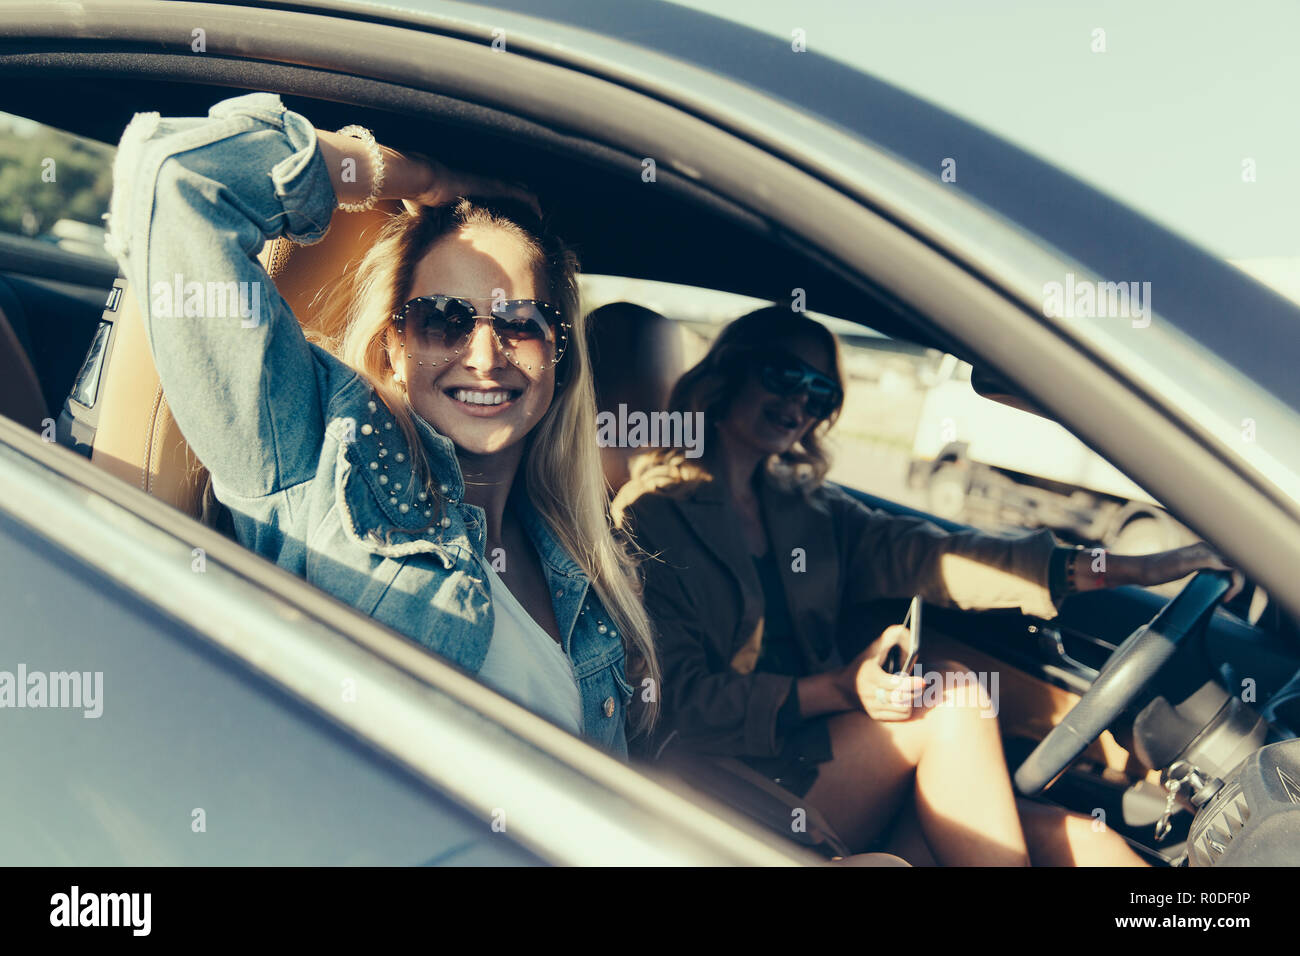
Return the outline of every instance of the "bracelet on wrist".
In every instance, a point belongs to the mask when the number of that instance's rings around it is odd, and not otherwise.
[[[1067,569],[1067,579],[1071,590],[1078,590],[1076,574],[1076,566],[1081,554],[1087,549],[1080,547],[1072,557]],[[1093,572],[1093,578],[1095,585],[1094,589],[1103,589],[1107,587],[1107,573],[1104,569],[1106,565],[1105,558],[1107,552],[1102,551],[1103,560],[1102,564],[1103,570]]]
[[[1073,561],[1078,549],[1076,546],[1057,546],[1052,553],[1049,563],[1048,585],[1052,601],[1057,603],[1073,592]]]
[[[370,184],[368,196],[364,201],[348,203],[339,203],[338,208],[346,212],[365,212],[374,208],[384,181],[385,167],[382,153],[371,131],[359,125],[349,125],[337,131],[338,135],[344,135],[360,140],[366,148],[370,167]]]

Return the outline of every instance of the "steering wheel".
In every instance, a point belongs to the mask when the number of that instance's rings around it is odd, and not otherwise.
[[[1128,709],[1174,654],[1181,643],[1207,621],[1231,585],[1230,573],[1202,570],[1150,622],[1136,629],[1114,652],[1097,678],[1077,703],[1037,746],[1016,771],[1014,778],[1016,789],[1025,796],[1033,796],[1050,786],[1080,754]]]

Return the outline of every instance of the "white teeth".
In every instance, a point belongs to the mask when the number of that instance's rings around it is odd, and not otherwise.
[[[456,389],[453,394],[454,399],[467,404],[486,405],[498,405],[510,399],[510,393],[505,390],[486,391],[465,389]]]

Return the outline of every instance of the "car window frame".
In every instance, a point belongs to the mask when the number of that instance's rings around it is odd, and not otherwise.
[[[698,160],[682,174],[780,225],[857,280],[896,302],[937,338],[953,340],[1025,389],[1076,434],[1178,511],[1196,516],[1187,522],[1206,537],[1232,546],[1225,551],[1296,613],[1300,596],[1283,578],[1283,569],[1300,563],[1300,518],[1293,500],[1278,495],[1257,472],[1234,460],[1133,375],[1043,316],[1015,285],[1011,265],[959,259],[911,221],[935,206],[907,191],[919,185],[911,171],[839,131],[802,124],[808,137],[785,137],[784,151],[734,132],[747,122],[769,131],[786,113],[760,120],[755,110],[771,104],[755,94],[737,106],[738,94],[716,108],[737,110],[744,119],[723,125],[642,90],[619,86],[608,79],[523,55],[502,60],[479,41],[376,23],[350,22],[346,37],[330,36],[330,16],[230,6],[220,8],[225,27],[213,51],[284,66],[280,84],[290,84],[291,60],[345,72],[356,67],[354,50],[365,34],[368,78],[448,93],[623,145],[630,150],[654,141],[659,149]],[[973,205],[952,216],[987,232],[1006,249],[1057,269],[1071,265],[1054,250],[1035,246]],[[131,0],[132,30],[175,48],[174,26],[158,20],[164,8]],[[110,30],[100,7],[91,7],[77,34],[109,43],[122,35],[123,7]],[[191,69],[182,59],[147,64],[158,73],[217,79],[222,67],[211,57]],[[823,174],[819,162],[829,154],[841,155],[840,175]],[[1225,495],[1240,503],[1231,513],[1216,506]],[[1184,481],[1191,461],[1200,473],[1198,482]],[[58,31],[48,23],[35,32],[45,37]],[[714,77],[695,96],[720,87]]]

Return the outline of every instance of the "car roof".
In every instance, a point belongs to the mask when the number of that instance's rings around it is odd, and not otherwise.
[[[936,184],[944,158],[959,157],[961,173],[942,188],[1025,235],[1061,262],[1078,263],[1101,281],[1150,283],[1160,317],[1294,409],[1300,409],[1300,378],[1291,372],[1291,343],[1300,324],[1300,308],[1237,269],[1109,196],[982,128],[859,70],[810,49],[794,56],[784,40],[714,16],[656,0],[633,0],[610,5],[596,0],[493,0],[492,5],[411,0],[224,0],[231,6],[267,7],[402,24],[484,43],[501,30],[510,50],[557,62],[651,93],[752,139],[765,134],[762,145],[867,203],[874,201],[849,167],[830,168],[790,130],[754,118],[764,102],[802,119],[804,131],[837,136]],[[564,222],[565,231],[585,240],[588,271],[652,278],[771,298],[791,293],[790,257],[767,223],[749,223],[770,232],[758,244],[747,240],[742,226],[709,230],[683,250],[667,204],[639,203],[624,189],[617,198],[631,201],[615,214],[594,202]],[[799,287],[818,291],[817,300],[845,305],[837,314],[890,334],[943,346],[873,301],[857,284],[806,259],[798,264]],[[83,93],[75,101],[93,135],[114,139],[129,116],[96,108]],[[23,107],[56,97],[52,77],[29,89],[0,95],[18,113],[49,121]],[[937,234],[920,236],[1005,289],[1011,285],[947,242],[942,217]],[[134,109],[168,109],[147,99]],[[1020,300],[1036,307],[1021,287]],[[614,182],[594,174],[593,184]],[[535,168],[549,172],[541,155]]]
[[[275,0],[277,5],[355,16],[424,23],[439,30],[481,38],[502,29],[507,43],[633,84],[648,86],[671,100],[682,84],[672,71],[675,62],[759,92],[937,180],[945,158],[959,157],[961,172],[951,189],[1024,231],[1068,261],[1081,263],[1101,280],[1151,282],[1160,316],[1295,409],[1300,409],[1300,378],[1292,373],[1291,345],[1300,326],[1300,307],[1228,263],[1103,192],[983,128],[849,64],[809,49],[793,56],[790,41],[717,16],[659,0],[491,0],[491,4],[419,0]],[[226,0],[256,5],[263,0]],[[689,104],[701,109],[701,97]]]

